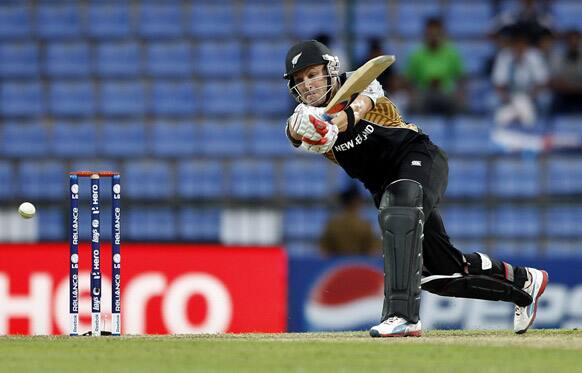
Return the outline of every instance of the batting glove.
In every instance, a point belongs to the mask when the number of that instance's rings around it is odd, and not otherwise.
[[[317,140],[310,139],[304,136],[302,139],[301,147],[310,152],[322,154],[326,153],[331,150],[338,136],[339,131],[337,126],[309,114],[309,120],[321,135],[321,139]]]
[[[291,131],[304,138],[314,141],[319,141],[327,133],[325,127],[326,126],[316,126],[310,121],[309,116],[321,117],[324,113],[324,108],[313,107],[301,104],[296,109],[292,116],[289,118],[288,123]]]

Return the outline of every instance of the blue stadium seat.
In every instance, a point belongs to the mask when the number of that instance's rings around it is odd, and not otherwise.
[[[67,233],[67,225],[63,223],[66,221],[65,214],[61,208],[45,207],[38,211],[37,215],[38,223],[38,239],[41,241],[63,241],[69,237],[65,237]],[[81,237],[89,237],[88,235]]]
[[[451,153],[467,155],[486,155],[492,153],[494,146],[490,138],[490,134],[492,127],[491,121],[486,118],[475,118],[467,116],[461,116],[456,119],[454,123],[454,135],[448,149]]]
[[[475,238],[483,238],[489,233],[488,226],[488,211],[484,208],[480,206],[469,205],[459,206],[461,205],[454,206],[448,207],[441,210],[445,226],[449,235],[454,239],[457,237],[462,238],[466,238],[470,237]]]
[[[292,17],[291,30],[295,37],[302,39],[311,39],[317,34],[323,33],[327,34],[333,38],[338,37],[341,30],[340,26],[342,22],[336,22],[330,21],[341,19],[341,15],[339,7],[335,1],[328,0],[315,2],[313,1],[303,0],[294,2],[291,17]]]
[[[14,178],[13,163],[6,161],[0,161],[0,200],[5,200],[13,198],[14,190]]]
[[[442,10],[438,3],[439,2],[427,1],[401,1],[397,8],[397,31],[399,35],[408,38],[420,38],[424,30],[424,25],[426,17],[438,16],[441,14]]]
[[[86,42],[78,42],[62,43],[48,43],[46,50],[46,55],[45,70],[48,75],[52,77],[71,77],[88,76],[91,71],[90,49]]]
[[[90,122],[65,122],[59,121],[53,124],[53,129],[51,147],[51,153],[60,157],[69,157],[74,158],[95,156],[97,151],[97,132],[94,124]]]
[[[251,44],[248,49],[248,73],[254,77],[258,77],[281,78],[285,72],[284,61],[289,45],[287,42],[277,41],[279,42],[256,42]]]
[[[265,161],[257,161],[237,160],[232,162],[231,167],[230,195],[236,198],[246,199],[263,198],[270,198],[276,195],[276,179],[275,169],[273,163]]]
[[[170,241],[176,239],[177,235],[177,231],[176,218],[171,208],[130,208],[127,213],[124,225],[126,227],[126,236],[128,240],[141,241]]]
[[[189,77],[193,70],[192,61],[192,52],[189,42],[155,42],[148,45],[146,52],[147,56],[146,61],[146,72],[153,76],[166,77]]]
[[[135,161],[128,161],[125,166],[123,172],[123,183],[125,195],[131,199],[153,199],[170,198],[174,196],[174,176],[167,162],[163,161],[156,161],[139,160]]]
[[[285,250],[288,255],[292,257],[308,257],[319,256],[320,251],[317,242],[310,240],[294,240],[285,242]]]
[[[284,5],[282,0],[275,0],[267,2],[255,2],[243,3],[241,18],[243,20],[240,24],[240,30],[243,36],[254,39],[269,38],[276,38],[284,36],[285,30],[285,12]]]
[[[289,160],[284,162],[283,169],[282,193],[285,197],[294,198],[300,198],[321,200],[329,196],[332,191],[328,186],[329,174],[327,161],[325,159],[317,160],[309,159],[311,160]]]
[[[480,198],[485,196],[489,190],[487,182],[487,165],[484,160],[476,159],[451,158],[449,161],[449,180],[446,195],[452,197],[465,197]]]
[[[206,2],[198,2],[192,8],[192,12],[190,22],[190,30],[193,36],[205,40],[210,39],[231,37],[237,33],[237,24],[235,7],[231,1],[222,1],[218,3],[210,1]]]
[[[8,39],[13,40],[19,38],[25,38],[30,36],[32,28],[31,24],[32,24],[28,6],[24,4],[3,4],[0,8],[0,39]]]
[[[39,55],[37,47],[35,43],[26,42],[16,43],[3,43],[0,44],[0,77],[4,78],[23,77],[32,77],[37,75],[39,70]]]
[[[480,238],[460,238],[452,237],[451,242],[453,246],[463,252],[473,252],[478,251],[484,253],[489,253],[490,249],[487,245],[486,247],[484,240]]]
[[[554,19],[559,21],[553,25],[561,31],[565,31],[571,29],[576,29],[579,31],[581,30],[580,23],[580,19],[582,19],[582,5],[579,1],[573,0],[560,0],[562,1],[557,1],[552,4]]]
[[[73,82],[65,81],[54,81],[50,86],[50,111],[57,116],[87,116],[91,115],[95,112],[94,93],[93,86],[90,81],[77,81]]]
[[[333,193],[339,193],[355,186],[362,197],[370,206],[374,206],[373,198],[369,190],[359,181],[350,177],[341,167],[333,166],[331,168],[331,178],[328,179],[328,186]],[[306,153],[301,150],[296,150],[299,152],[306,158],[312,158],[312,161],[317,162],[321,162],[321,155],[317,154]]]
[[[294,102],[290,96],[287,87],[279,81],[272,81],[254,80],[250,87],[251,107],[256,108],[260,115],[272,115],[285,116],[290,114],[290,110]]]
[[[89,5],[87,30],[89,35],[94,38],[101,39],[108,39],[123,38],[129,36],[131,32],[131,24],[130,7],[128,3],[105,2],[107,3],[94,2]]]
[[[504,0],[506,1],[502,1],[497,4],[498,13],[514,12],[519,10],[521,6],[521,0]]]
[[[555,195],[566,194],[578,194],[582,193],[582,157],[572,156],[555,156],[548,159],[548,166],[546,176],[546,184],[548,192]]]
[[[567,240],[565,241],[553,240],[548,243],[545,255],[549,258],[558,258],[562,259],[567,258],[579,258],[582,254],[582,250],[579,249],[582,247],[582,242],[579,240]]]
[[[77,38],[82,35],[84,30],[82,25],[80,4],[73,3],[55,4],[52,2],[41,3],[37,8],[36,21],[38,35],[42,38],[52,39],[73,38]]]
[[[536,159],[522,159],[500,158],[494,164],[490,187],[491,191],[494,195],[506,197],[515,197],[526,196],[535,197],[541,194],[542,190],[540,179],[540,165]]]
[[[146,99],[145,88],[142,82],[134,81],[130,81],[126,82],[120,81],[106,81],[101,84],[100,101],[100,110],[102,114],[110,116],[118,116],[141,115],[145,113],[146,105]]]
[[[429,116],[406,116],[405,120],[410,123],[416,124],[421,130],[421,131],[429,136],[432,142],[446,150],[448,150],[452,135],[452,123],[445,121],[443,117]]]
[[[197,48],[197,53],[196,57],[195,72],[202,77],[207,78],[218,77],[216,78],[227,77],[240,77],[242,70],[241,62],[242,50],[241,46],[239,42],[230,40],[231,41],[210,42],[206,41],[199,44]]]
[[[490,42],[486,41],[455,41],[454,45],[458,51],[460,53],[464,68],[466,74],[471,75],[479,75],[483,73],[486,59],[494,55],[494,48]]]
[[[187,81],[155,81],[152,88],[152,110],[154,114],[165,116],[190,116],[194,114],[196,109],[195,88],[191,82]]]
[[[209,208],[200,209],[188,208],[184,208],[179,213],[178,223],[179,239],[198,242],[218,242],[220,234],[220,218],[221,212],[219,209]]]
[[[553,127],[553,133],[557,136],[566,138],[575,136],[578,137],[582,137],[582,116],[559,116],[554,118]]]
[[[492,232],[498,236],[520,238],[527,237],[536,238],[541,232],[542,225],[540,212],[537,208],[529,207],[509,206],[505,205],[494,210],[492,213],[493,231]]]
[[[260,157],[269,156],[287,156],[298,152],[291,145],[284,132],[283,120],[262,120],[258,119],[250,126],[249,143],[250,153],[254,156]]]
[[[6,82],[0,85],[0,112],[5,116],[37,116],[43,113],[44,108],[43,99],[43,92],[40,83],[36,81],[30,82]]]
[[[142,70],[142,64],[139,45],[135,42],[109,42],[99,44],[96,48],[96,56],[94,61],[95,65],[95,70],[99,75],[107,77],[136,77]]]
[[[248,142],[247,139],[247,128],[243,123],[237,122],[226,122],[217,120],[212,122],[206,122],[201,125],[200,139],[199,143],[203,154],[207,156],[223,157],[224,156],[243,156],[247,151]]]
[[[505,240],[496,240],[493,249],[493,255],[500,260],[513,257],[524,257],[533,258],[541,256],[539,243],[535,240],[531,239],[530,240],[526,239],[513,240],[509,239]]]
[[[467,107],[471,113],[481,115],[489,114],[490,108],[490,100],[495,95],[493,87],[489,77],[479,78],[475,76],[466,82],[466,92],[465,94]]]
[[[391,46],[394,51],[393,53],[397,56],[395,66],[399,71],[404,72],[407,66],[410,59],[411,55],[419,49],[422,45],[421,41],[413,40],[404,40],[392,44]]]
[[[555,206],[557,207],[552,207],[547,210],[545,216],[545,220],[546,234],[551,237],[564,237],[573,238],[571,237],[582,238],[582,233],[579,222],[582,220],[582,207],[569,207]]]
[[[193,123],[185,121],[179,122],[172,122],[165,120],[158,120],[153,125],[151,138],[152,144],[152,150],[154,155],[160,157],[189,157],[199,152],[199,128]]]
[[[63,163],[55,161],[26,161],[19,164],[16,188],[19,197],[34,200],[55,200],[62,201],[66,198],[65,177],[65,168]]]
[[[189,199],[196,198],[223,198],[226,194],[226,185],[225,170],[223,165],[220,161],[214,160],[207,160],[205,161],[183,161],[178,164],[177,171],[177,190],[178,196]]]
[[[201,98],[202,103],[201,107],[203,108],[205,114],[209,116],[224,115],[229,115],[239,117],[247,112],[248,102],[247,91],[243,83],[237,80],[225,81],[213,81],[205,80],[202,90],[203,94]],[[256,111],[261,108],[255,108]]]
[[[374,205],[371,197],[369,197],[369,193],[365,192],[360,192],[363,198],[367,203],[362,210],[362,217],[369,222],[372,228],[373,233],[376,237],[380,238],[382,234],[378,220],[378,210]]]
[[[446,27],[448,34],[455,39],[459,38],[482,37],[486,35],[490,28],[493,15],[493,10],[491,4],[486,2],[453,2],[448,5],[445,13]]]
[[[176,1],[167,1],[157,4],[153,3],[141,2],[139,9],[139,24],[138,28],[140,36],[147,38],[176,38],[182,36],[183,32],[182,27],[183,23],[182,8],[181,3]]]
[[[357,64],[362,61],[368,57],[369,47],[370,38],[359,37],[359,34],[355,40],[353,45],[354,55],[355,56],[354,61]],[[385,36],[378,40],[381,42],[381,46],[385,54],[397,54],[396,50],[397,50],[396,46],[398,43],[398,39],[385,39]],[[400,59],[404,59],[404,55],[398,55],[395,63],[399,63]],[[340,60],[340,65],[344,68],[344,63]],[[360,66],[352,66],[355,68]],[[395,67],[391,67],[392,70]]]
[[[0,137],[1,145],[0,150],[4,156],[21,158],[36,157],[41,157],[45,156],[48,148],[48,131],[42,124],[30,124],[9,122],[4,124],[0,129],[1,133]]]
[[[106,122],[101,125],[101,131],[98,142],[98,148],[103,156],[120,157],[131,157],[144,156],[147,151],[146,135],[143,123],[130,123]]]
[[[354,32],[360,37],[376,37],[382,39],[390,34],[389,25],[388,3],[380,1],[368,1],[359,1],[354,3],[353,26]]]
[[[323,208],[289,208],[285,210],[284,219],[284,236],[286,241],[299,240],[315,240],[319,238],[330,215],[327,209]]]

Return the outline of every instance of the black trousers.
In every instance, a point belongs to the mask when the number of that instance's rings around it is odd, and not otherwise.
[[[410,179],[419,182],[423,188],[423,211],[425,216],[423,248],[423,275],[451,275],[455,273],[476,274],[490,276],[508,281],[517,288],[522,288],[527,278],[525,267],[513,267],[514,275],[508,277],[506,271],[507,263],[491,258],[492,267],[488,269],[482,269],[480,256],[476,253],[464,254],[453,246],[444,226],[438,207],[447,187],[448,181],[448,159],[446,153],[429,141],[416,146],[403,157],[403,159],[397,167],[390,182],[400,179]],[[374,195],[375,202],[379,205],[385,186],[381,192]]]
[[[438,209],[439,204],[446,190],[448,182],[448,159],[446,153],[430,142],[419,144],[405,156],[398,166],[391,181],[402,179],[410,179],[419,182],[423,188],[423,210],[425,217],[423,248],[423,259],[424,269],[432,275],[449,275],[455,273],[462,273],[464,269],[463,254],[453,246],[447,233]],[[384,190],[382,187],[382,191],[373,195],[377,205],[378,205]]]

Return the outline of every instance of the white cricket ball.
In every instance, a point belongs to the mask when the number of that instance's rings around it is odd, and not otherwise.
[[[34,216],[36,212],[36,208],[35,207],[32,203],[28,202],[24,202],[19,206],[18,211],[20,215],[24,218],[28,219],[33,217]]]

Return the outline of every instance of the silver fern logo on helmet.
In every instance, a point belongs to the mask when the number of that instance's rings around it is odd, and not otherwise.
[[[291,61],[293,67],[295,67],[295,66],[297,63],[302,54],[302,52],[300,52],[300,53],[293,57],[293,59]]]

